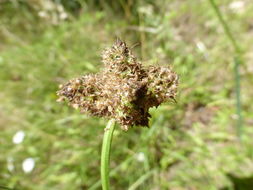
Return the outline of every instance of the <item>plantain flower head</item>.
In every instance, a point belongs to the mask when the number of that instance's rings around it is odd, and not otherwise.
[[[126,44],[120,40],[117,40],[112,47],[103,51],[102,56],[102,60],[104,67],[101,73],[85,75],[71,80],[65,84],[61,85],[57,94],[59,97],[59,101],[66,100],[70,106],[80,110],[81,112],[90,114],[90,115],[114,119],[121,125],[122,129],[127,130],[133,126],[148,126],[148,121],[150,116],[149,112],[149,108],[153,107],[157,107],[162,103],[171,100],[175,100],[178,83],[178,76],[168,67],[159,67],[151,66],[146,68],[141,65]]]

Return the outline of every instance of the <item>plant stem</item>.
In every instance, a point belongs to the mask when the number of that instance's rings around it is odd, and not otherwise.
[[[115,175],[122,167],[124,167],[128,166],[129,163],[133,160],[134,156],[127,158],[126,160],[116,167],[109,173],[109,177],[111,177]],[[96,189],[100,188],[101,184],[101,179],[99,180],[91,186],[88,190],[96,190]]]
[[[239,62],[241,61],[240,57],[237,57],[237,55],[234,59],[234,65],[235,63],[234,67],[236,87],[235,86],[236,90],[236,109],[237,113],[236,113],[238,117],[237,120],[237,133],[239,137],[240,138],[242,134],[242,130],[243,120],[241,112],[241,96],[240,87],[241,89],[240,84],[240,77],[239,68],[238,68],[241,63]]]
[[[113,134],[115,126],[115,122],[114,120],[110,120],[107,125],[105,129],[103,140],[101,155],[101,173],[102,189],[104,190],[108,190],[110,189],[109,180],[109,171],[110,155],[110,151]]]
[[[215,13],[219,20],[225,32],[225,33],[234,49],[235,53],[234,60],[234,72],[235,84],[236,102],[236,106],[237,124],[236,123],[237,130],[237,134],[239,138],[241,137],[243,120],[241,112],[241,97],[240,93],[241,89],[240,85],[241,81],[240,78],[239,67],[242,63],[241,53],[242,53],[241,49],[237,43],[237,42],[232,34],[230,29],[228,25],[222,16],[222,15],[214,0],[209,0],[210,3],[215,12]]]

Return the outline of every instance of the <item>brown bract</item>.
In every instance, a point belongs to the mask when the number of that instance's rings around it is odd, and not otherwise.
[[[162,103],[169,100],[174,100],[176,94],[178,82],[178,76],[168,67],[157,67],[153,66],[145,68],[137,60],[125,43],[119,40],[117,40],[113,46],[105,50],[102,54],[102,60],[104,64],[104,68],[100,73],[87,75],[71,80],[65,84],[60,85],[60,90],[56,93],[59,97],[58,101],[67,100],[71,106],[77,109],[79,108],[81,112],[88,113],[95,116],[104,117],[116,120],[122,127],[125,130],[132,126],[148,126],[148,120],[150,116],[149,111],[148,113],[150,107],[157,107]]]

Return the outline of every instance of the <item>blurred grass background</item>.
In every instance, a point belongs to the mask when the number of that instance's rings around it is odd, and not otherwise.
[[[233,189],[248,190],[253,189],[253,127],[253,85],[253,3],[249,0],[231,0],[217,1],[218,6],[242,49],[245,63],[240,67],[243,124],[241,141],[239,141],[236,131],[237,116],[235,114],[235,83],[233,71],[233,62],[234,52],[212,8],[207,0],[186,1],[170,0],[141,0],[137,1],[129,0],[112,1],[108,0],[0,0],[0,177],[0,185],[21,190],[41,190],[50,189],[73,190],[100,189],[100,152],[104,127],[107,121],[89,117],[56,102],[56,91],[60,83],[87,73],[97,72],[102,65],[100,55],[103,48],[110,46],[118,36],[131,45],[140,44],[132,49],[145,65],[155,64],[171,65],[180,77],[179,93],[176,104],[168,103],[151,112],[150,128],[134,128],[125,133],[117,126],[112,146],[111,163],[112,172],[111,177],[112,189],[165,190]],[[36,161],[32,171],[26,173],[21,166],[28,157]],[[25,134],[24,141],[15,144],[13,139],[20,130]]]

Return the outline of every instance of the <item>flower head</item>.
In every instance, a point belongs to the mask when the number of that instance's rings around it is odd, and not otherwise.
[[[71,80],[64,85],[60,85],[60,90],[56,93],[59,97],[59,101],[67,100],[72,107],[78,108],[83,112],[88,113],[92,115],[97,116],[115,119],[125,130],[134,125],[141,126],[148,126],[148,120],[150,116],[149,111],[148,113],[150,107],[157,107],[162,103],[175,98],[178,82],[178,76],[168,67],[152,67],[144,68],[124,42],[117,40],[113,46],[105,50],[102,55],[102,61],[104,64],[104,68],[100,73],[87,75]]]

